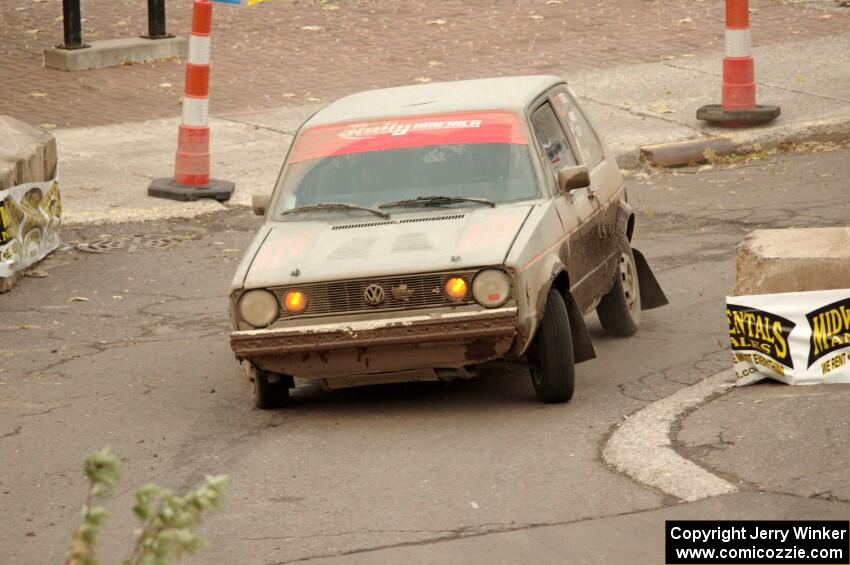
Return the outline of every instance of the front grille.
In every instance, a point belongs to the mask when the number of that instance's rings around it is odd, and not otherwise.
[[[281,301],[286,291],[299,290],[306,294],[308,301],[307,309],[296,317],[322,316],[375,311],[407,310],[452,305],[462,305],[474,302],[471,293],[472,279],[477,271],[449,272],[391,276],[308,284],[269,288]],[[467,297],[461,301],[452,301],[445,294],[443,289],[446,279],[457,276],[466,280],[469,290]],[[384,291],[385,299],[381,305],[372,305],[367,302],[365,296],[366,287],[375,284],[381,286]],[[410,298],[396,297],[393,293],[393,289],[405,288],[401,285],[405,285]],[[282,308],[280,319],[294,318]]]

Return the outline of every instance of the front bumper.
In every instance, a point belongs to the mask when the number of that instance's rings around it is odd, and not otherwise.
[[[323,376],[409,370],[433,367],[461,367],[496,359],[508,352],[516,334],[517,307],[512,306],[489,310],[433,313],[374,320],[363,320],[335,323],[318,323],[293,327],[238,331],[231,333],[231,346],[237,359],[248,359],[267,369],[307,378]]]

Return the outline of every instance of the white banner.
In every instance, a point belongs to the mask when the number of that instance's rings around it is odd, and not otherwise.
[[[749,384],[769,377],[790,384],[850,383],[850,289],[727,297],[727,318],[738,386]]]
[[[49,253],[57,248],[60,242],[61,207],[58,180],[23,184],[0,191],[0,278],[5,278],[23,270],[42,259]]]

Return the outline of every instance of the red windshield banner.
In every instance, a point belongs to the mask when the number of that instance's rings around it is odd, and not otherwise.
[[[290,158],[291,164],[326,157],[357,153],[439,145],[493,143],[526,145],[528,141],[521,122],[515,114],[507,111],[481,111],[471,112],[405,117],[388,120],[326,125],[305,130],[293,148]]]

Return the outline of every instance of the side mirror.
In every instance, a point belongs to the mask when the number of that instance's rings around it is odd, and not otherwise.
[[[270,194],[252,194],[252,207],[254,214],[260,216],[264,216],[269,203],[270,198]]]
[[[589,169],[582,164],[577,166],[565,167],[558,171],[558,180],[560,189],[562,193],[568,193],[573,190],[590,187],[590,180]]]

